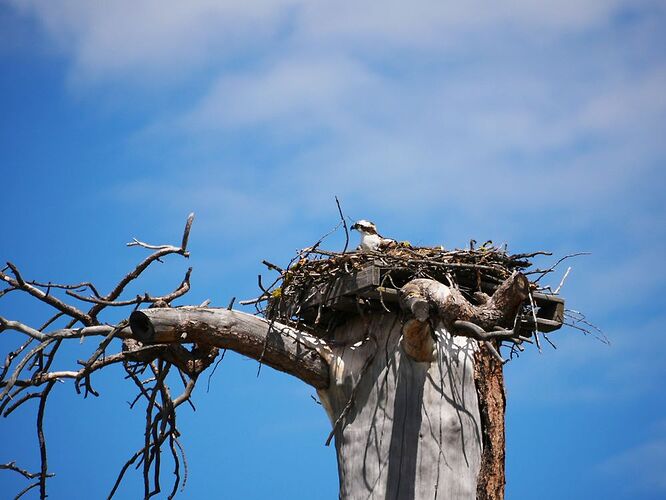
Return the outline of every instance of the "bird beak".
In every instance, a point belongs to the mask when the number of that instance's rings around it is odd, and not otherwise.
[[[356,223],[354,224],[349,228],[352,230],[358,230],[358,226]]]

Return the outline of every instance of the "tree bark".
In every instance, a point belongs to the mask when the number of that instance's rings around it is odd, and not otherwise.
[[[483,443],[482,461],[477,484],[477,500],[492,500],[504,498],[505,476],[505,413],[506,401],[502,365],[490,354],[484,345],[475,353],[475,370],[474,374],[479,403]]]

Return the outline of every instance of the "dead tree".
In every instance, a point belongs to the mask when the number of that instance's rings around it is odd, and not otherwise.
[[[37,421],[41,468],[36,473],[23,470],[12,461],[0,466],[35,480],[24,491],[37,487],[43,499],[50,473],[43,427],[48,398],[57,381],[72,379],[79,394],[96,396],[94,373],[112,364],[121,364],[138,391],[134,403],[145,403],[146,421],[143,446],[128,458],[109,494],[112,498],[129,466],[136,465],[143,471],[145,499],[160,493],[160,449],[169,450],[175,465],[175,479],[167,495],[172,499],[181,481],[180,466],[183,454],[175,411],[189,401],[199,375],[213,363],[221,350],[230,349],[294,376],[315,388],[331,421],[337,456],[341,498],[386,498],[503,499],[504,481],[504,393],[500,344],[509,344],[513,350],[539,337],[531,335],[538,325],[562,320],[536,316],[534,286],[518,269],[492,285],[493,293],[462,291],[455,283],[424,277],[390,288],[385,283],[350,294],[338,278],[329,280],[329,288],[320,288],[298,305],[299,314],[309,303],[317,318],[308,325],[295,321],[293,309],[281,323],[269,314],[260,317],[228,308],[200,306],[171,307],[171,303],[190,289],[190,268],[176,290],[164,296],[142,295],[121,299],[126,287],[153,263],[172,253],[188,258],[187,246],[193,215],[189,216],[180,246],[154,246],[135,240],[130,244],[153,252],[104,295],[90,282],[69,285],[30,281],[10,262],[0,273],[6,287],[0,294],[25,292],[54,309],[53,318],[38,327],[0,317],[0,334],[17,333],[24,341],[6,356],[0,371],[0,411],[5,417],[34,398],[37,402]],[[50,369],[63,343],[92,336],[101,339],[94,352],[71,371],[55,371]],[[308,255],[319,251],[316,244],[285,270],[268,263],[282,278],[281,288],[264,288],[258,303],[267,299],[279,309],[289,280],[306,265]],[[127,320],[112,325],[102,322],[100,314],[114,307],[134,307]],[[343,271],[357,281],[360,274],[348,268],[369,257],[344,253]],[[446,269],[463,269],[476,273],[488,264],[448,263]],[[177,396],[168,381],[174,372],[184,387]],[[333,320],[323,329],[322,317],[338,308]],[[353,304],[342,314],[344,299]],[[525,310],[534,316],[526,319]]]

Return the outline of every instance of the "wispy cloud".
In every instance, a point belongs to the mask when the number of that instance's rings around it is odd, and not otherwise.
[[[646,221],[658,221],[666,214],[657,185],[664,183],[662,131],[666,125],[666,105],[662,89],[666,83],[666,59],[656,47],[663,45],[662,28],[666,10],[661,1],[591,0],[584,2],[475,1],[461,5],[436,2],[304,2],[297,0],[246,2],[117,2],[102,4],[71,0],[59,2],[13,2],[16,8],[38,19],[71,63],[71,76],[82,86],[114,84],[168,93],[195,79],[178,103],[146,116],[134,139],[172,159],[163,163],[164,183],[185,188],[191,197],[178,197],[137,177],[122,181],[169,200],[194,199],[212,213],[227,213],[231,205],[256,215],[267,202],[273,215],[257,223],[267,228],[286,227],[290,214],[328,214],[333,193],[342,196],[351,214],[383,216],[398,225],[408,220],[414,231],[470,236],[485,233],[496,239],[525,239],[546,221],[548,244],[564,241],[572,235],[603,233],[615,245],[639,234]],[[226,186],[211,195],[211,180]],[[647,246],[634,249],[643,256]]]
[[[98,82],[109,79],[141,84],[147,78],[161,77],[165,86],[171,81],[186,80],[188,72],[236,57],[258,45],[270,41],[280,27],[283,7],[289,4],[282,1],[262,0],[255,2],[200,0],[189,2],[150,0],[145,2],[119,1],[99,3],[91,3],[84,0],[64,0],[52,2],[13,2],[17,9],[36,16],[62,52],[71,57],[73,76],[76,80]]]
[[[183,118],[184,124],[195,129],[241,129],[254,126],[289,125],[291,134],[301,136],[314,128],[330,131],[354,125],[344,118],[350,118],[350,110],[364,105],[362,98],[383,87],[380,79],[358,63],[348,59],[333,57],[323,61],[313,56],[285,59],[271,67],[223,76],[216,81],[191,112]]]
[[[62,49],[73,56],[75,70],[83,77],[101,78],[121,74],[175,73],[201,65],[211,65],[211,61],[237,57],[238,53],[269,43],[291,31],[296,42],[318,46],[327,45],[357,50],[375,51],[385,48],[396,48],[440,51],[449,47],[465,48],[479,39],[484,43],[496,33],[514,35],[539,33],[541,37],[554,37],[602,27],[623,12],[660,4],[651,1],[629,2],[618,0],[590,0],[583,2],[550,1],[535,3],[523,0],[500,3],[477,0],[462,5],[425,0],[409,3],[393,1],[379,3],[367,0],[356,2],[305,2],[301,0],[266,0],[251,2],[196,0],[188,3],[152,0],[139,3],[124,0],[104,3],[92,3],[81,0],[43,1],[12,1],[17,8],[36,16]]]

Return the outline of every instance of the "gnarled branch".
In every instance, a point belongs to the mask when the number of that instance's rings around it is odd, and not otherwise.
[[[467,301],[459,290],[430,279],[414,279],[400,289],[400,300],[402,308],[412,313],[419,321],[425,321],[433,313],[442,321],[449,331],[456,332],[455,321],[464,321],[471,322],[479,326],[484,330],[491,331],[497,326],[511,327],[519,306],[529,297],[529,283],[526,277],[519,272],[515,272],[500,285],[490,299],[480,306],[476,306]]]
[[[529,282],[523,274],[516,271],[497,288],[492,297],[483,296],[479,306],[471,304],[458,289],[430,279],[415,279],[404,285],[400,291],[400,306],[415,317],[407,323],[403,333],[403,348],[416,361],[428,361],[433,359],[429,354],[432,350],[433,341],[427,321],[432,317],[442,322],[450,333],[471,337],[483,342],[489,350],[500,362],[504,361],[491,341],[495,339],[511,339],[522,342],[515,319],[519,308],[529,295]],[[502,326],[506,327],[513,320],[512,330],[503,330]]]

